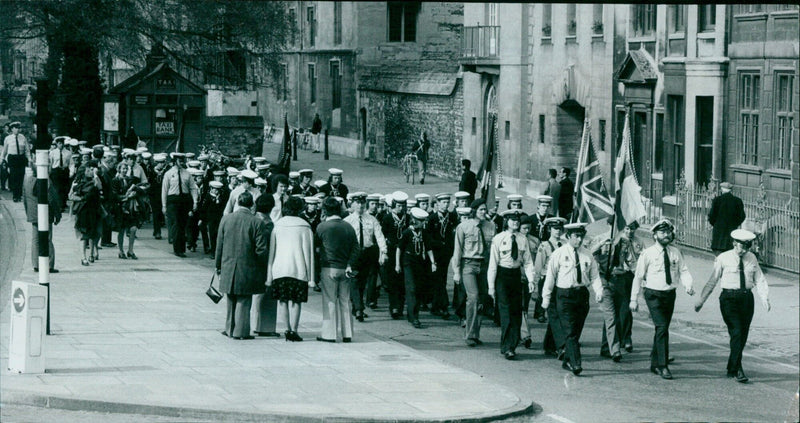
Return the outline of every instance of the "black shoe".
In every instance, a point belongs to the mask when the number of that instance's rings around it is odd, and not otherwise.
[[[240,337],[233,337],[233,339],[238,340],[249,340],[256,339],[252,336],[248,335]]]
[[[741,368],[740,368],[737,373],[735,377],[735,380],[740,383],[746,383],[749,379],[745,374]]]
[[[421,178],[420,180],[420,184],[423,185],[424,185],[425,181],[424,183],[424,178]]]
[[[540,323],[546,323],[547,321],[547,320],[546,316],[542,315],[537,318],[537,321]]]
[[[441,316],[442,319],[445,320],[449,320],[451,316],[449,313],[450,312],[445,311]]]
[[[118,253],[118,258],[121,259],[127,259],[127,257],[125,253],[121,252]]]
[[[566,361],[562,361],[562,368],[573,373],[573,374],[577,376],[578,375],[582,372],[582,368],[580,367],[575,367],[570,363]]]
[[[117,246],[117,244],[112,242],[105,242],[101,243],[101,246],[106,247],[113,247]]]
[[[360,322],[364,322],[364,316],[363,312],[357,312],[356,315],[356,319]]]
[[[377,309],[378,307],[377,303],[376,302],[372,302],[368,304],[368,307],[373,310]]]
[[[504,355],[507,360],[514,360],[515,356],[516,358],[516,353],[513,351],[507,351]]]
[[[610,352],[608,351],[601,351],[600,354],[601,357],[610,358],[612,357]]]
[[[130,252],[132,253],[127,253],[127,257],[130,259],[134,260],[138,260],[138,258],[135,254],[135,253]]]
[[[460,320],[460,326],[463,328],[467,327],[466,326],[466,320],[462,318]]]
[[[652,373],[657,375],[660,374],[659,368],[651,366],[650,369],[650,370]]]
[[[470,347],[474,347],[478,345],[478,341],[477,343],[476,340],[472,338],[470,338],[465,341],[466,345]]]
[[[731,372],[729,370],[726,374],[726,377],[729,378],[735,378],[737,372]]]
[[[620,353],[615,353],[611,358],[614,362],[618,363],[620,362],[622,357]]]
[[[154,235],[154,239],[159,240],[163,239],[161,235]]]
[[[430,310],[428,304],[423,303],[420,308],[421,311],[428,311]]]
[[[175,256],[182,258],[186,258],[186,254],[181,252],[177,252],[179,253],[174,253]]]
[[[255,334],[262,337],[269,337],[280,338],[280,334],[276,332],[264,332],[254,331]]]
[[[675,358],[673,357],[669,357],[667,361],[668,365],[669,363],[673,363],[675,360]]]
[[[526,349],[532,349],[532,340],[529,338],[528,338],[524,340],[523,344]]]
[[[49,273],[59,273],[59,270],[54,268],[50,268],[52,269],[49,269]]]
[[[562,361],[565,355],[565,350],[558,350],[557,354],[557,358]]]
[[[544,350],[544,355],[546,356],[557,357],[558,355],[556,351],[552,350]]]
[[[35,267],[33,268],[34,272],[38,273],[39,272],[39,268],[37,267]]]
[[[320,336],[317,336],[316,339],[317,341],[324,342],[335,343],[336,341],[335,339],[331,340],[332,339],[326,339]]]
[[[626,344],[624,348],[626,352],[630,353],[631,352],[633,351],[633,348],[631,344]]]
[[[674,378],[673,377],[669,369],[665,366],[666,367],[661,368],[659,372],[660,375],[662,379],[668,380],[672,380]]]
[[[225,331],[223,331],[219,332],[223,335],[227,337],[229,336],[227,332]]]
[[[420,321],[418,320],[414,320],[412,323],[413,327],[418,329],[423,327]]]
[[[316,284],[313,288],[314,291],[317,292],[321,292],[321,288],[317,285]]]
[[[352,341],[353,340],[349,337],[343,337],[342,341],[344,342],[342,343],[351,343]]]
[[[303,341],[303,338],[299,336],[298,332],[292,331],[288,331],[288,329],[285,333],[285,337],[286,341],[296,342],[300,342]]]

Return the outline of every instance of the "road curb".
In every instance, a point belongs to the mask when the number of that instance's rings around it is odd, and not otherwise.
[[[140,404],[81,399],[14,390],[2,390],[3,404],[12,404],[64,410],[114,413],[197,419],[207,419],[211,421],[259,422],[263,421],[300,423],[345,422],[399,422],[407,423],[424,422],[459,423],[480,423],[529,414],[533,415],[541,412],[541,407],[532,402],[526,405],[521,399],[515,405],[499,411],[471,416],[455,416],[451,418],[407,419],[390,416],[368,418],[340,416],[294,415],[278,413],[265,413],[166,406]]]

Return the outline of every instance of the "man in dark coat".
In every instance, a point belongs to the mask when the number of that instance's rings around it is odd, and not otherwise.
[[[475,173],[470,170],[471,166],[471,161],[467,159],[462,160],[463,171],[459,185],[459,191],[463,191],[469,193],[470,195],[468,202],[468,204],[472,202],[475,196],[475,192],[478,186],[477,178]]]
[[[253,294],[263,294],[265,289],[268,242],[266,224],[252,214],[253,196],[247,191],[243,191],[237,199],[238,208],[234,212],[224,216],[221,221],[218,233],[215,258],[216,271],[219,276],[219,290],[227,296],[227,308],[226,329],[222,333],[235,339],[254,339],[250,334],[250,314]]]
[[[714,199],[708,216],[708,221],[713,227],[711,249],[717,256],[725,251],[731,250],[733,247],[730,233],[739,227],[746,218],[742,200],[731,193],[733,185],[728,182],[723,182],[720,186],[722,193]]]
[[[570,221],[571,216],[574,204],[573,202],[574,184],[569,178],[571,171],[568,167],[561,167],[561,179],[560,181],[561,189],[558,200],[558,215]]]

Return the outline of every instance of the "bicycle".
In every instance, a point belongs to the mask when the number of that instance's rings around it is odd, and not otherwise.
[[[414,153],[409,153],[404,156],[401,162],[401,166],[406,179],[407,184],[410,181],[413,186],[415,183],[415,175],[418,171],[418,156]]]

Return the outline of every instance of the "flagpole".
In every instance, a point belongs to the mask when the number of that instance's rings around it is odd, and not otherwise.
[[[618,216],[617,207],[620,204],[621,198],[616,198],[617,197],[621,196],[621,187],[615,186],[615,193],[616,191],[614,213],[611,224],[610,234],[609,238],[611,242],[609,249],[609,255],[606,267],[605,275],[608,275],[611,269],[613,258],[614,231],[615,231]],[[625,120],[623,124],[625,128],[629,123],[630,114],[629,112],[631,107],[629,104],[626,110]],[[623,142],[622,149],[631,147]],[[617,182],[619,185],[619,175],[614,175]],[[623,139],[625,138],[625,131],[623,128]],[[626,155],[630,154],[630,151],[626,151]],[[619,170],[624,172],[624,167]],[[619,152],[617,152],[617,156],[619,156]]]

